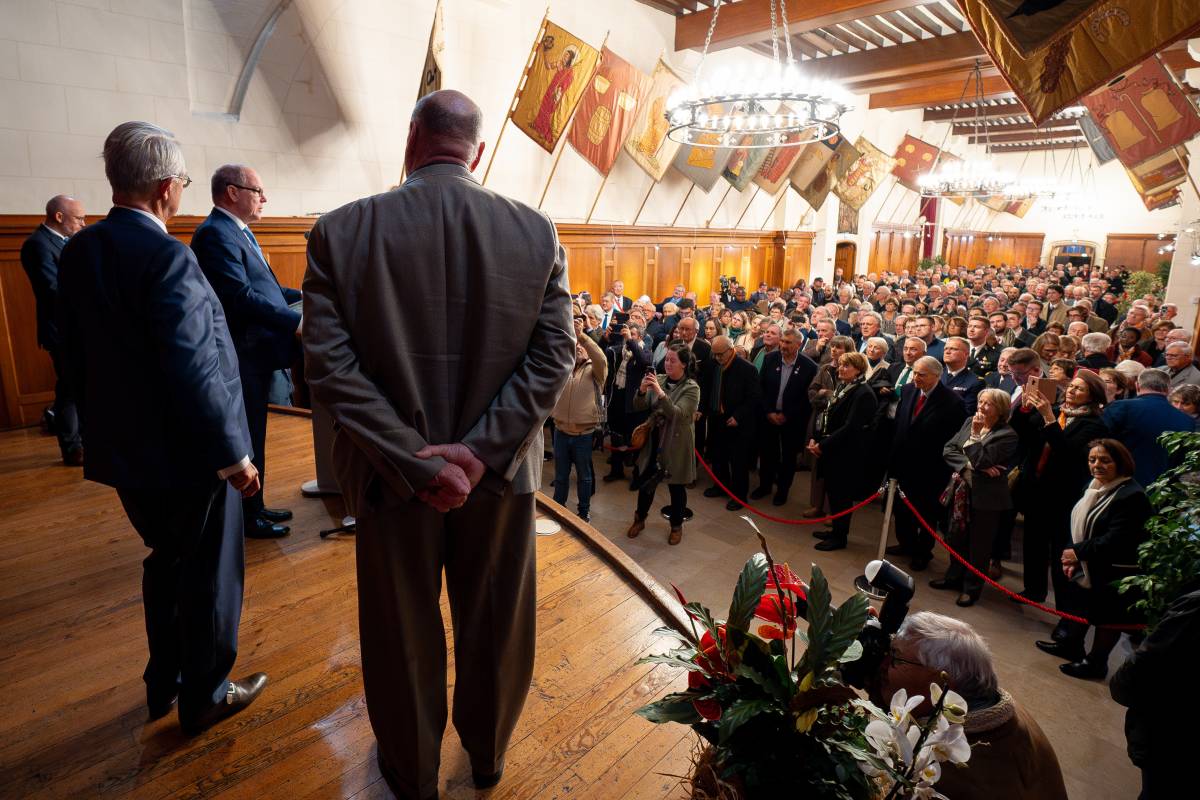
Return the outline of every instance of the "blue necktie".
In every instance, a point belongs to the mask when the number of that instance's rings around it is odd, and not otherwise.
[[[265,256],[252,231],[247,227],[241,229],[249,241],[264,263],[266,263]]]

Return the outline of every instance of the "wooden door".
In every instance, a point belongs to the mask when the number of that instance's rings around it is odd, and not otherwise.
[[[843,279],[848,280],[852,279],[854,274],[856,259],[856,244],[848,242],[841,242],[836,245],[834,268],[835,276],[840,272]]]

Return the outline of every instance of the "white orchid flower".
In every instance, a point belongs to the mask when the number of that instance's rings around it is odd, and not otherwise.
[[[947,723],[943,726],[944,720],[940,719],[937,728],[926,741],[926,746],[937,761],[949,761],[956,764],[965,763],[970,757],[971,749],[962,726],[957,724],[951,725]]]
[[[890,704],[890,715],[894,725],[901,725],[907,722],[911,717],[911,712],[917,708],[924,700],[923,696],[917,695],[909,699],[905,689],[901,688],[894,694]]]
[[[891,766],[906,767],[913,762],[915,743],[920,735],[920,730],[914,726],[912,727],[894,725],[882,720],[873,720],[867,724],[864,734],[877,752],[888,761]]]
[[[952,690],[946,690],[945,699],[942,709],[942,713],[951,723],[962,724],[966,718],[968,706],[964,698]],[[930,684],[930,696],[935,708],[943,693],[942,688],[935,683]]]
[[[940,764],[935,760],[931,760],[916,772],[915,776],[920,783],[932,785],[940,779],[942,771]]]
[[[946,796],[936,791],[932,786],[922,782],[914,786],[912,792],[911,797],[915,800],[950,800]]]

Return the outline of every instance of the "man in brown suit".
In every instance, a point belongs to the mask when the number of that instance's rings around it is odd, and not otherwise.
[[[364,686],[382,773],[399,798],[437,797],[440,743],[446,723],[446,650],[439,600],[443,567],[453,621],[456,674],[453,720],[481,789],[499,782],[504,753],[529,689],[534,660],[535,628],[534,496],[542,469],[541,429],[572,369],[575,348],[565,254],[546,215],[481,187],[471,174],[483,154],[480,110],[468,97],[451,90],[422,97],[413,112],[406,151],[407,179],[401,188],[347,205],[319,219],[309,239],[303,318],[307,378],[315,400],[329,410],[336,424],[331,462],[357,524],[359,616]],[[487,298],[487,310],[477,313],[479,298]]]

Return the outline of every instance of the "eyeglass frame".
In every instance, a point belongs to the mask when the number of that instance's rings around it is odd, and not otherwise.
[[[926,667],[923,663],[899,656],[893,643],[889,648],[888,656],[890,661],[893,665],[901,665],[905,664],[913,666]]]
[[[194,181],[189,175],[185,174],[179,175],[177,173],[161,177],[159,180],[170,180],[179,179],[181,182],[184,189],[188,188]]]
[[[258,187],[250,187],[232,183],[228,184],[228,186],[232,186],[239,189],[252,192],[256,194],[261,198],[265,197],[265,189]]]

